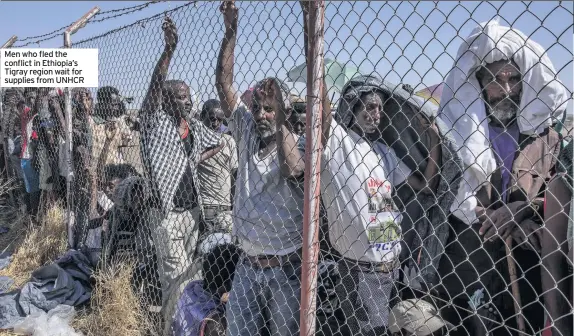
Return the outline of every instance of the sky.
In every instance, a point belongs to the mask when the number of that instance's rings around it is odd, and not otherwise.
[[[343,2],[327,1],[325,17],[325,56],[358,68],[361,73],[375,73],[393,83],[405,83],[419,89],[441,82],[452,67],[461,42],[477,24],[499,17],[502,25],[512,26],[542,45],[546,50],[560,79],[569,90],[573,92],[573,3],[548,1],[526,2],[431,1],[413,2]],[[124,94],[135,98],[132,108],[137,108],[143,99],[154,66],[163,48],[161,25],[164,11],[184,7],[169,13],[178,27],[180,42],[170,68],[169,78],[186,80],[195,92],[199,101],[215,98],[214,79],[216,60],[223,35],[223,24],[218,2],[197,2],[170,1],[154,3],[143,9],[114,18],[102,19],[125,12],[118,11],[100,14],[71,38],[75,48],[99,48],[100,86],[111,85],[118,87]],[[304,62],[301,46],[303,42],[302,14],[298,2],[237,2],[240,18],[238,40],[236,48],[235,87],[242,92],[264,77],[273,75],[285,80],[287,71]],[[54,48],[62,47],[63,34],[58,34],[52,39],[35,43],[39,38],[23,40],[31,36],[43,35],[73,22],[96,5],[104,12],[138,5],[146,2],[108,1],[22,2],[0,1],[0,44],[15,34],[21,39],[15,46]],[[305,90],[303,85],[294,85],[296,90]],[[572,102],[568,110],[572,114]]]

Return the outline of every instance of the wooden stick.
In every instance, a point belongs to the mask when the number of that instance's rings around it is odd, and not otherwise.
[[[513,299],[514,297],[514,304],[516,315],[517,320],[518,328],[522,333],[526,331],[524,317],[521,311],[521,299],[518,282],[517,276],[516,265],[511,248],[513,241],[512,237],[508,237],[506,240],[506,248],[508,267],[510,277]]]

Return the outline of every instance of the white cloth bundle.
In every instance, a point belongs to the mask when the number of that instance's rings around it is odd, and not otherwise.
[[[460,46],[455,63],[448,75],[444,85],[439,114],[442,119],[452,130],[454,139],[460,147],[460,154],[465,167],[465,171],[457,197],[450,210],[459,218],[469,224],[477,220],[474,211],[477,204],[475,197],[476,192],[484,183],[488,182],[492,173],[496,168],[496,162],[490,147],[485,105],[475,73],[483,65],[506,59],[512,59],[518,66],[522,74],[522,90],[518,120],[519,130],[524,134],[539,134],[552,124],[552,117],[559,118],[565,113],[569,97],[566,88],[557,77],[553,66],[544,49],[519,31],[499,25],[497,21],[480,24]]]

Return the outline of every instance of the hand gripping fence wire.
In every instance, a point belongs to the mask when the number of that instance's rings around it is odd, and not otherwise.
[[[44,225],[58,207],[65,210],[69,244],[88,256],[98,273],[129,266],[129,293],[137,304],[124,311],[138,316],[113,326],[103,325],[83,334],[225,335],[572,335],[572,141],[572,2],[316,2],[185,2],[173,6],[156,1],[99,12],[95,9],[71,26],[15,41],[13,49],[66,31],[65,48],[99,48],[99,88],[4,89],[1,112],[6,163],[20,183],[15,202],[25,204],[38,225]],[[111,25],[107,31],[71,44],[70,36],[84,23],[89,27]],[[143,18],[139,13],[145,9],[157,13]],[[99,299],[94,297],[87,312],[94,310]]]

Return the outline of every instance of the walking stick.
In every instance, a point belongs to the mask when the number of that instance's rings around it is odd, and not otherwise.
[[[516,264],[514,260],[513,255],[511,248],[513,240],[511,236],[506,239],[506,252],[512,291],[512,293],[514,300],[514,305],[517,318],[518,329],[524,333],[526,328],[523,314],[521,312],[521,299],[518,282],[516,268]]]

